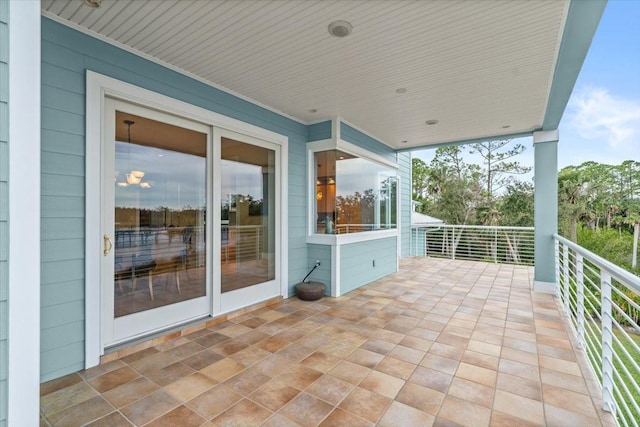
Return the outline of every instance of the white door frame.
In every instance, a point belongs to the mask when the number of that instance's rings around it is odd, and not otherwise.
[[[163,112],[214,127],[213,137],[220,136],[220,132],[216,132],[216,128],[227,130],[252,138],[266,141],[280,146],[280,186],[276,189],[280,196],[280,220],[288,218],[288,137],[190,104],[88,70],[86,77],[86,175],[85,200],[86,204],[85,225],[85,368],[98,365],[104,351],[101,332],[101,291],[100,287],[102,247],[101,206],[101,197],[102,183],[100,169],[102,164],[101,153],[101,140],[106,124],[104,119],[105,107],[105,97],[109,97]],[[284,298],[288,298],[288,236],[287,227],[281,226],[279,236],[281,243],[277,261],[280,273],[280,293]],[[219,204],[215,204],[215,190],[212,211],[219,211]],[[214,158],[216,148],[214,143]]]

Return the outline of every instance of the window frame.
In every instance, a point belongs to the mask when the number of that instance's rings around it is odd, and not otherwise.
[[[400,188],[399,164],[373,152],[361,147],[338,138],[324,140],[307,143],[307,176],[308,198],[307,221],[307,243],[329,245],[334,246],[344,244],[395,237],[399,237],[399,222],[394,229],[382,229],[344,234],[322,234],[316,233],[316,216],[317,212],[316,193],[316,153],[331,150],[338,150],[394,170],[398,185],[398,193]],[[400,199],[399,194],[396,198],[396,218],[400,218]]]

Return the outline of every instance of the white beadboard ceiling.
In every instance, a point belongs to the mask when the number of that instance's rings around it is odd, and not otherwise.
[[[70,22],[137,51],[304,122],[311,123],[337,116],[397,149],[525,132],[541,129],[568,6],[565,0],[532,1],[526,0],[427,0],[411,1],[389,0],[229,0],[103,0],[100,8],[90,8],[81,0],[42,0],[43,14]],[[326,28],[334,20],[346,20],[353,25],[353,33],[344,39],[331,36]],[[426,126],[426,120],[439,120],[438,125]],[[406,88],[406,93],[396,93],[398,88]]]

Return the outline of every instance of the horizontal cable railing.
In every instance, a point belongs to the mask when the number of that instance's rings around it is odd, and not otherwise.
[[[639,425],[640,413],[640,278],[609,262],[561,236],[555,235],[556,247],[556,275],[559,280],[558,292],[563,305],[565,314],[569,317],[577,339],[578,346],[584,350],[591,367],[602,389],[603,409],[613,413],[618,424],[627,427]]]
[[[534,227],[482,226],[450,225],[411,227],[411,255],[466,260],[473,260],[509,264],[534,265]]]

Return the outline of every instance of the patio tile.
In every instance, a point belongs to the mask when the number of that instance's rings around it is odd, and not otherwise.
[[[394,401],[379,422],[378,425],[382,427],[411,426],[428,426],[432,424],[434,420],[434,416],[397,401]]]
[[[448,395],[455,396],[467,401],[489,408],[491,408],[493,404],[494,392],[494,388],[461,378],[457,377],[454,377],[448,390]]]
[[[261,424],[261,427],[300,427],[300,425],[289,419],[281,415],[276,413],[271,416],[268,420]],[[215,427],[212,422],[210,426],[205,425],[201,427]]]
[[[40,388],[40,397],[45,396],[53,392],[69,387],[83,381],[83,377],[77,373],[73,373],[47,382],[42,384]],[[122,363],[121,366],[125,366]]]
[[[511,375],[499,371],[496,387],[501,390],[509,392],[525,397],[536,400],[542,400],[541,387],[539,381],[529,380],[524,378]]]
[[[193,374],[176,381],[164,387],[164,390],[173,397],[183,402],[185,402],[200,394],[216,385],[218,382],[200,373],[197,372]]]
[[[231,388],[238,393],[246,396],[270,380],[270,377],[260,373],[257,369],[250,368],[240,373],[225,381],[225,385]]]
[[[544,417],[543,404],[538,400],[531,399],[511,393],[501,390],[496,390],[495,399],[493,408],[498,411],[517,417],[522,418],[530,422],[540,424],[544,424]]]
[[[543,385],[547,384],[584,394],[588,394],[588,390],[584,378],[551,370],[544,368],[540,369],[542,383]]]
[[[48,394],[41,398],[41,410],[45,416],[58,412],[66,408],[79,404],[96,396],[97,394],[90,386],[83,382],[81,382]]]
[[[103,396],[113,405],[118,408],[128,405],[154,392],[160,388],[148,379],[144,377],[141,377],[128,383],[112,389],[104,393]]]
[[[320,424],[321,427],[341,427],[345,426],[354,427],[372,427],[375,425],[373,423],[350,413],[339,408],[335,408]]]
[[[472,427],[485,427],[489,426],[491,411],[490,409],[464,400],[453,396],[447,396],[444,400],[438,414],[438,418],[442,418],[449,421],[462,425]]]
[[[494,387],[496,382],[497,372],[493,370],[480,367],[463,362],[461,363],[456,372],[455,376],[473,381],[490,387]]]
[[[140,377],[139,373],[128,367],[123,367],[121,368],[99,376],[92,378],[87,381],[90,385],[100,393],[103,393],[111,389]]]
[[[386,410],[392,401],[392,399],[359,387],[356,387],[339,405],[340,408],[372,422],[377,422],[378,420]]]
[[[320,398],[333,405],[337,405],[354,389],[355,385],[330,375],[323,375],[305,390],[309,393]]]
[[[349,361],[343,360],[337,364],[334,368],[329,371],[329,374],[346,381],[356,385],[364,378],[368,375],[371,369],[365,367],[354,363]]]
[[[539,357],[540,367],[560,372],[577,376],[581,376],[581,371],[578,364],[575,362],[567,361],[559,359],[552,357],[541,355]]]
[[[137,425],[142,425],[168,412],[178,406],[180,402],[162,390],[159,390],[121,409],[122,414]]]
[[[222,427],[229,426],[256,426],[267,420],[272,414],[272,412],[246,399],[243,399],[232,407],[215,418],[212,421],[214,425]]]
[[[433,369],[418,366],[408,380],[410,382],[444,393],[446,393],[453,378],[453,376]]]
[[[324,353],[320,351],[317,351],[306,358],[300,362],[301,364],[323,373],[327,372],[337,364],[341,359],[337,357]]]
[[[236,393],[232,390],[224,385],[220,384],[194,398],[185,404],[206,419],[211,419],[220,414],[242,399],[242,396]]]
[[[150,423],[145,426],[152,427],[175,426],[188,427],[197,427],[203,424],[206,420],[190,409],[184,406],[179,406],[179,407],[171,411]]]
[[[599,419],[587,416],[583,414],[563,408],[560,408],[550,404],[544,404],[546,426],[551,427],[577,426],[584,427],[598,427],[602,425]]]
[[[545,424],[539,424],[530,422],[521,418],[517,417],[494,410],[491,417],[491,427],[512,427],[516,426],[521,427],[541,427]]]
[[[90,423],[86,424],[87,427],[130,427],[133,425],[119,412],[111,412],[111,413]]]
[[[250,399],[258,403],[268,409],[274,412],[278,411],[280,409],[301,392],[297,389],[277,380],[271,380],[259,388],[249,395]]]
[[[202,374],[220,382],[222,382],[244,370],[245,366],[229,358],[225,358],[206,367],[200,370]]]
[[[463,355],[461,362],[463,362],[488,369],[494,370],[498,369],[499,362],[499,358],[497,357],[469,350],[467,350]]]
[[[385,359],[383,355],[367,350],[360,348],[358,348],[349,355],[346,360],[350,361],[359,365],[372,369],[382,360]]]
[[[300,364],[295,364],[289,367],[287,371],[278,376],[277,379],[291,386],[300,390],[303,390],[324,374],[320,372]]]
[[[317,426],[334,408],[333,406],[307,393],[302,393],[293,399],[278,412],[280,414],[294,421],[302,426]]]
[[[95,397],[73,406],[66,408],[47,417],[52,426],[65,426],[82,425],[98,419],[107,414],[112,412],[114,408],[104,399],[100,396],[95,396]]]
[[[456,371],[460,363],[458,360],[433,354],[432,355],[430,351],[423,359],[419,365],[430,368],[449,374],[453,375]]]
[[[557,407],[562,408],[576,412],[586,416],[596,418],[598,415],[595,409],[592,401],[590,397],[583,394],[546,384],[543,384],[542,389],[543,398],[545,403]]]
[[[400,389],[405,385],[405,381],[390,375],[375,370],[370,372],[368,376],[363,379],[359,385],[359,387],[369,390],[390,398],[395,398]]]
[[[505,359],[500,360],[498,371],[501,372],[535,381],[537,381],[539,377],[539,371],[538,367],[524,363],[519,362]]]
[[[429,388],[421,386],[415,383],[407,382],[397,396],[395,400],[413,407],[419,410],[433,415],[437,414],[441,404],[445,396],[445,394]]]
[[[151,372],[146,375],[146,377],[160,386],[164,386],[191,374],[195,372],[195,368],[188,366],[182,362],[177,362],[173,364]],[[213,362],[211,362],[201,367],[207,366]]]

